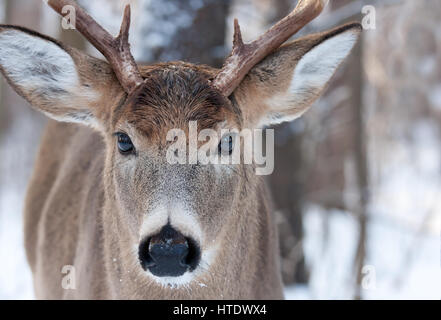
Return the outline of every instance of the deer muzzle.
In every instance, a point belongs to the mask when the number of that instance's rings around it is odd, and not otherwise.
[[[200,258],[200,250],[198,244],[192,239],[183,235],[169,224],[162,228],[160,232],[143,240],[139,247],[139,260],[144,270],[149,271],[155,276],[160,277],[178,277],[189,271],[193,271],[198,265]]]

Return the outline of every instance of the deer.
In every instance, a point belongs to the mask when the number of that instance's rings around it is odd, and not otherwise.
[[[263,178],[254,172],[255,164],[169,164],[166,160],[167,132],[175,127],[187,131],[189,121],[198,121],[198,130],[230,128],[262,128],[301,117],[323,92],[338,68],[348,56],[358,39],[362,29],[359,23],[355,22],[286,42],[322,12],[327,0],[299,0],[292,12],[252,42],[243,42],[238,20],[234,21],[233,49],[221,69],[178,61],[138,65],[130,51],[129,32],[131,21],[130,5],[125,6],[120,32],[115,38],[103,28],[74,0],[50,0],[46,3],[62,16],[64,6],[73,6],[76,16],[76,28],[106,59],[98,59],[49,37],[18,26],[0,25],[0,70],[12,88],[34,108],[50,118],[43,136],[25,200],[24,229],[26,256],[32,272],[36,299],[284,299],[279,260],[278,234],[270,195]],[[221,137],[219,145],[242,143]],[[71,287],[62,286],[66,275],[72,276]],[[72,266],[74,274],[62,272],[64,266]]]

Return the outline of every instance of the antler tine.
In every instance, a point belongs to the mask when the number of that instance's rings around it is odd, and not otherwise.
[[[130,51],[129,36],[131,17],[130,5],[126,6],[124,12],[123,19],[119,35],[115,38],[103,28],[73,0],[49,0],[48,3],[58,14],[62,15],[63,6],[71,6],[75,8],[76,22],[75,28],[98,50],[104,55],[112,67],[120,83],[126,92],[130,93],[137,87],[143,83],[143,79],[136,63]]]
[[[328,0],[299,0],[295,9],[287,16],[254,41],[250,43],[243,43],[239,24],[236,18],[234,22],[234,36],[232,52],[225,62],[223,67],[213,81],[213,85],[221,91],[226,96],[230,96],[238,86],[249,71],[269,54],[279,47],[292,36],[321,13]]]

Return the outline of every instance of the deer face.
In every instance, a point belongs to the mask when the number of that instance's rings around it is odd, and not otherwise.
[[[222,254],[225,269],[229,257],[237,253],[229,245],[228,231],[243,232],[245,227],[239,224],[242,202],[251,202],[257,185],[253,164],[203,164],[199,162],[170,163],[168,156],[171,144],[180,144],[187,155],[191,143],[190,123],[197,122],[197,134],[208,128],[217,134],[218,139],[210,139],[209,150],[223,150],[235,147],[243,148],[242,140],[224,140],[220,133],[222,129],[236,130],[261,128],[267,125],[293,120],[303,114],[322,91],[337,68],[353,47],[360,31],[359,24],[350,24],[324,33],[312,35],[282,46],[268,49],[268,44],[281,43],[289,34],[284,34],[282,39],[262,39],[247,46],[242,43],[238,26],[236,24],[235,47],[223,71],[182,63],[170,63],[138,68],[126,50],[118,53],[108,50],[118,48],[127,49],[128,11],[119,37],[106,39],[106,43],[118,42],[108,49],[99,41],[93,41],[105,55],[111,64],[88,56],[46,37],[21,28],[6,26],[0,27],[0,68],[9,82],[32,106],[58,121],[75,122],[87,125],[100,132],[106,143],[106,160],[104,172],[106,199],[103,215],[103,222],[109,251],[118,247],[123,265],[146,278],[165,283],[181,284],[190,282],[199,276],[208,275],[223,263],[217,258]],[[288,24],[295,20],[307,21],[321,10],[323,1],[300,1],[293,17],[283,21],[282,34],[290,29]],[[182,130],[188,139],[182,141],[169,140],[169,133],[174,130]],[[50,0],[49,5],[61,10],[60,1]],[[308,19],[291,19],[299,14],[310,15]],[[257,50],[250,61],[246,55],[251,50]],[[293,31],[299,27],[294,22]],[[207,141],[195,141],[200,145]],[[259,215],[257,208],[252,214]],[[270,34],[279,34],[273,29]]]
[[[229,128],[239,130],[243,120],[239,109],[209,84],[212,70],[181,63],[173,63],[144,68],[145,86],[113,111],[111,128],[107,129],[109,166],[108,170],[109,184],[113,184],[117,207],[123,221],[131,227],[140,265],[147,274],[160,282],[164,280],[182,283],[201,271],[208,269],[214,257],[222,230],[231,219],[232,210],[241,193],[239,189],[243,186],[242,175],[246,173],[246,168],[239,164],[226,166],[211,164],[170,163],[167,154],[176,141],[169,139],[169,132],[180,129],[186,136],[182,148],[187,155],[190,142],[189,125],[192,121],[197,124],[197,133],[209,129],[220,133],[221,129]],[[213,150],[222,153],[223,138],[209,142]]]

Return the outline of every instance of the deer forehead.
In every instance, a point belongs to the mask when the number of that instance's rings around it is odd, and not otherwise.
[[[210,80],[213,71],[189,64],[171,63],[171,64],[148,67],[142,70],[145,81],[145,85],[139,93],[129,98],[119,107],[115,109],[113,122],[116,128],[122,128],[128,124],[143,135],[150,138],[164,138],[170,129],[181,129],[187,132],[190,121],[197,121],[198,130],[214,128],[220,123],[227,121],[233,126],[238,127],[242,121],[240,109],[220,92],[211,85]]]

